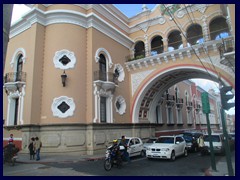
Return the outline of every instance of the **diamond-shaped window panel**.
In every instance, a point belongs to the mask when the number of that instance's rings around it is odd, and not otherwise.
[[[68,64],[71,60],[65,55],[60,59],[59,58],[59,62],[61,62],[64,66]]]
[[[67,103],[63,101],[57,108],[63,113],[65,113],[70,107]]]

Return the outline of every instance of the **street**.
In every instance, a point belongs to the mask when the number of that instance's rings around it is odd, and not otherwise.
[[[190,153],[188,157],[179,157],[173,162],[166,160],[155,160],[157,159],[149,160],[147,158],[137,157],[132,159],[131,163],[124,163],[122,168],[120,169],[114,166],[110,171],[105,171],[103,165],[104,160],[90,161],[62,162],[60,163],[47,163],[43,164],[39,163],[29,164],[18,163],[13,167],[7,164],[4,164],[3,169],[3,175],[6,176],[204,176],[204,172],[211,166],[210,156],[201,156],[197,153]],[[216,162],[225,161],[225,156],[216,156]],[[232,155],[232,159],[235,159],[235,154],[233,151]]]

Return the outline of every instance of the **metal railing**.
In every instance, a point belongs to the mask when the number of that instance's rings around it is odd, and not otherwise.
[[[118,83],[118,79],[117,81],[118,76],[114,73],[110,72],[96,71],[94,73],[94,81],[100,80],[101,81],[107,81],[115,83],[117,85]]]
[[[234,39],[229,37],[230,38],[226,38],[222,39],[222,43],[218,48],[220,53],[220,57],[221,59],[223,58],[225,53],[229,53],[235,51],[235,48]]]
[[[19,82],[17,81],[22,82],[26,82],[26,72],[8,72],[10,73],[6,73],[4,77],[4,83],[15,82]]]

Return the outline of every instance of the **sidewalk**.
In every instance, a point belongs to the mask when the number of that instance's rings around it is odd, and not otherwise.
[[[226,160],[226,158],[227,157],[223,156],[220,161],[219,160],[216,164],[216,171],[211,168],[213,167],[209,167],[204,173],[204,176],[228,176],[228,168]],[[235,159],[232,159],[232,166],[234,175],[235,177]]]
[[[61,162],[69,162],[88,161],[93,161],[100,160],[105,158],[105,154],[93,155],[82,155],[77,152],[73,152],[57,153],[40,153],[40,158],[42,158],[38,161],[34,160],[30,160],[30,155],[27,153],[23,153],[19,152],[17,162],[20,163],[35,163],[33,164],[39,163],[46,164],[44,163]],[[36,155],[35,158],[36,160]]]

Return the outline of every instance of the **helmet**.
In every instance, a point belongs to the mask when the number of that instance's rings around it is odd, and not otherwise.
[[[119,140],[115,139],[114,138],[113,143],[117,143],[117,141]]]

